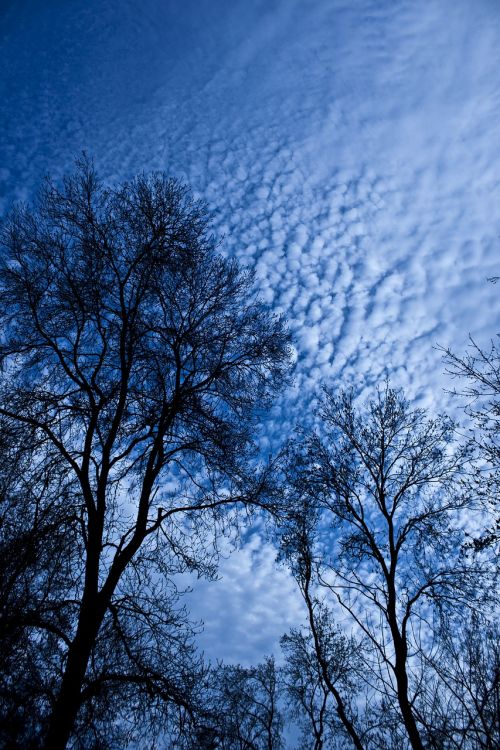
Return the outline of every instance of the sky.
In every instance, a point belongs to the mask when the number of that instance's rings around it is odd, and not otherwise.
[[[435,411],[455,408],[443,389],[450,386],[437,344],[463,353],[469,333],[483,346],[500,330],[500,289],[486,280],[500,273],[500,4],[497,0],[114,0],[0,0],[0,212],[5,213],[16,200],[31,200],[43,176],[71,171],[74,156],[86,149],[105,181],[114,183],[142,171],[161,169],[186,181],[209,205],[224,253],[255,269],[261,295],[274,310],[285,313],[294,338],[297,361],[294,384],[276,403],[258,436],[264,453],[303,416],[320,382],[354,387],[366,394],[387,374],[415,403]],[[280,635],[304,615],[293,581],[275,565],[275,552],[257,528],[246,536],[242,548],[222,562],[219,582],[198,584],[188,603],[194,615],[206,623],[200,642],[210,657],[252,663],[276,648]]]

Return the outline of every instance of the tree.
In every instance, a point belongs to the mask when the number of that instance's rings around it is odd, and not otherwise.
[[[472,504],[470,495],[461,491],[459,481],[468,449],[454,446],[454,425],[448,418],[428,419],[421,409],[412,410],[400,391],[385,386],[369,404],[359,410],[352,392],[335,393],[325,388],[318,431],[302,435],[290,446],[287,469],[288,499],[292,511],[283,532],[282,549],[302,592],[308,611],[309,627],[324,682],[338,692],[337,711],[355,747],[363,747],[365,742],[382,743],[390,735],[393,743],[422,750],[432,729],[422,723],[419,711],[421,661],[432,645],[433,619],[441,611],[472,607],[475,599],[475,587],[483,571],[461,554],[462,533],[459,515]],[[378,714],[386,729],[362,728],[347,700],[331,676],[334,662],[326,657],[319,628],[325,607],[333,620],[347,619],[347,625],[363,638],[364,682],[379,699]]]
[[[477,452],[472,488],[482,498],[487,517],[493,519],[481,535],[473,539],[473,546],[478,550],[495,546],[500,539],[500,509],[499,505],[500,487],[500,350],[496,341],[492,341],[489,350],[482,348],[471,338],[468,352],[462,358],[448,349],[441,349],[444,353],[448,372],[453,378],[460,379],[467,384],[462,390],[454,391],[456,395],[461,396],[467,400],[466,412],[473,421],[473,439]]]
[[[282,320],[270,314],[254,294],[251,274],[218,254],[205,206],[192,200],[185,186],[160,174],[141,176],[116,188],[104,188],[88,160],[83,159],[61,188],[48,180],[34,208],[18,207],[4,224],[0,306],[4,335],[1,346],[0,414],[13,440],[30,447],[31,460],[22,465],[22,481],[31,488],[25,499],[18,492],[14,511],[37,536],[32,517],[34,504],[53,530],[43,535],[47,556],[47,595],[23,630],[23,637],[49,654],[43,664],[46,695],[36,701],[45,748],[65,748],[71,735],[100,743],[99,727],[106,724],[106,736],[125,727],[133,706],[173,705],[187,717],[196,664],[188,620],[178,602],[174,574],[186,570],[209,575],[214,571],[213,535],[235,504],[260,507],[269,472],[251,462],[255,405],[265,406],[287,378],[290,341]],[[60,564],[68,575],[54,586],[52,576]],[[123,705],[122,719],[110,722],[110,705],[115,713]]]
[[[312,624],[309,631],[294,628],[282,638],[281,643],[285,658],[283,670],[284,685],[292,718],[297,721],[302,730],[301,745],[303,749],[320,750],[324,748],[343,747],[352,735],[348,732],[344,716],[354,717],[356,713],[350,699],[357,697],[358,670],[360,666],[359,645],[353,638],[348,638],[332,623],[327,610],[316,602],[312,612]]]
[[[289,509],[281,529],[281,557],[287,562],[306,604],[309,631],[306,635],[295,631],[285,637],[282,644],[284,649],[291,657],[288,679],[287,691],[296,708],[303,708],[309,720],[318,750],[322,748],[328,728],[334,724],[326,715],[329,702],[333,703],[338,720],[337,729],[341,727],[358,750],[363,748],[359,731],[356,726],[356,715],[348,673],[353,667],[354,663],[346,657],[353,649],[346,649],[342,638],[333,626],[331,616],[323,601],[314,594],[314,574],[316,563],[313,548],[316,529],[320,514],[311,496],[298,488],[301,480],[297,483],[302,465],[300,453],[292,446],[288,457]],[[311,669],[311,658],[316,662],[316,670]],[[318,692],[321,697],[318,707]]]
[[[437,647],[427,656],[429,669],[421,686],[420,708],[422,713],[422,722],[433,728],[428,734],[428,746],[437,750],[464,748],[492,750],[500,745],[500,635],[498,624],[477,611],[461,613],[453,612],[453,623],[443,622],[440,627]]]
[[[278,671],[273,657],[266,657],[262,663],[251,667],[244,667],[240,665],[220,665],[211,670],[205,688],[205,719],[201,726],[201,735],[198,727],[194,743],[187,746],[195,750],[207,746],[216,750],[283,750],[283,719],[278,703],[279,686],[278,681]]]
[[[5,419],[0,419],[0,440],[2,460],[0,467],[0,583],[0,727],[0,746],[5,747],[22,746],[41,733],[41,717],[38,707],[48,697],[54,641],[64,636],[66,612],[53,604],[64,594],[71,571],[67,566],[77,548],[73,510],[64,489],[49,465],[35,465],[33,446],[25,443],[16,445]],[[31,636],[32,629],[39,626],[45,630],[46,638],[42,640]]]

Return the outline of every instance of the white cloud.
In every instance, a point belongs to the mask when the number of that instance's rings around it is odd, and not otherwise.
[[[259,534],[253,533],[244,546],[222,561],[220,568],[220,580],[212,582],[204,581],[197,584],[186,602],[193,616],[204,620],[204,630],[198,642],[208,658],[219,659],[222,652],[226,661],[248,665],[257,662],[264,655],[279,651],[279,640],[282,634],[290,628],[303,622],[305,614],[295,583],[287,572],[275,563],[276,551],[270,544],[263,541]]]

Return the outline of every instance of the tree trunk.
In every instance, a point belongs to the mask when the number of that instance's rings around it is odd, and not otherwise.
[[[65,750],[73,730],[81,702],[81,692],[90,656],[102,619],[95,610],[87,607],[87,614],[82,611],[76,635],[69,649],[65,671],[62,679],[60,691],[52,713],[44,746],[44,750]]]
[[[403,645],[400,643],[395,643],[396,658],[395,659],[395,674],[397,686],[397,696],[403,720],[411,746],[413,750],[424,750],[424,746],[416,723],[408,696],[408,678],[406,668],[406,654],[401,652]]]
[[[424,750],[424,746],[417,726],[408,694],[408,674],[407,669],[408,649],[405,628],[401,631],[398,623],[396,603],[397,601],[395,575],[397,556],[394,546],[392,520],[390,519],[391,566],[387,581],[388,591],[387,618],[391,632],[394,648],[395,657],[394,672],[397,688],[397,697],[403,721],[410,743],[412,750]]]

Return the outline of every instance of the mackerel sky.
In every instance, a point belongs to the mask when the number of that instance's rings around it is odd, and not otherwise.
[[[106,181],[117,182],[140,171],[163,170],[184,180],[209,204],[223,252],[254,268],[261,295],[274,310],[285,313],[294,336],[297,362],[294,385],[277,403],[262,428],[260,445],[265,453],[302,417],[320,382],[355,387],[366,394],[385,375],[404,387],[412,400],[435,411],[452,408],[443,388],[450,387],[436,343],[463,352],[469,333],[483,345],[500,329],[499,288],[486,280],[500,273],[500,4],[499,0],[78,0],[4,0],[0,4],[0,212],[6,212],[14,201],[31,199],[43,175],[70,172],[74,156],[85,148]],[[201,641],[209,656],[250,662],[275,648],[281,633],[301,618],[301,607],[289,577],[274,567],[275,552],[256,530],[239,550],[221,565],[222,581],[197,586],[188,605],[207,624]]]

